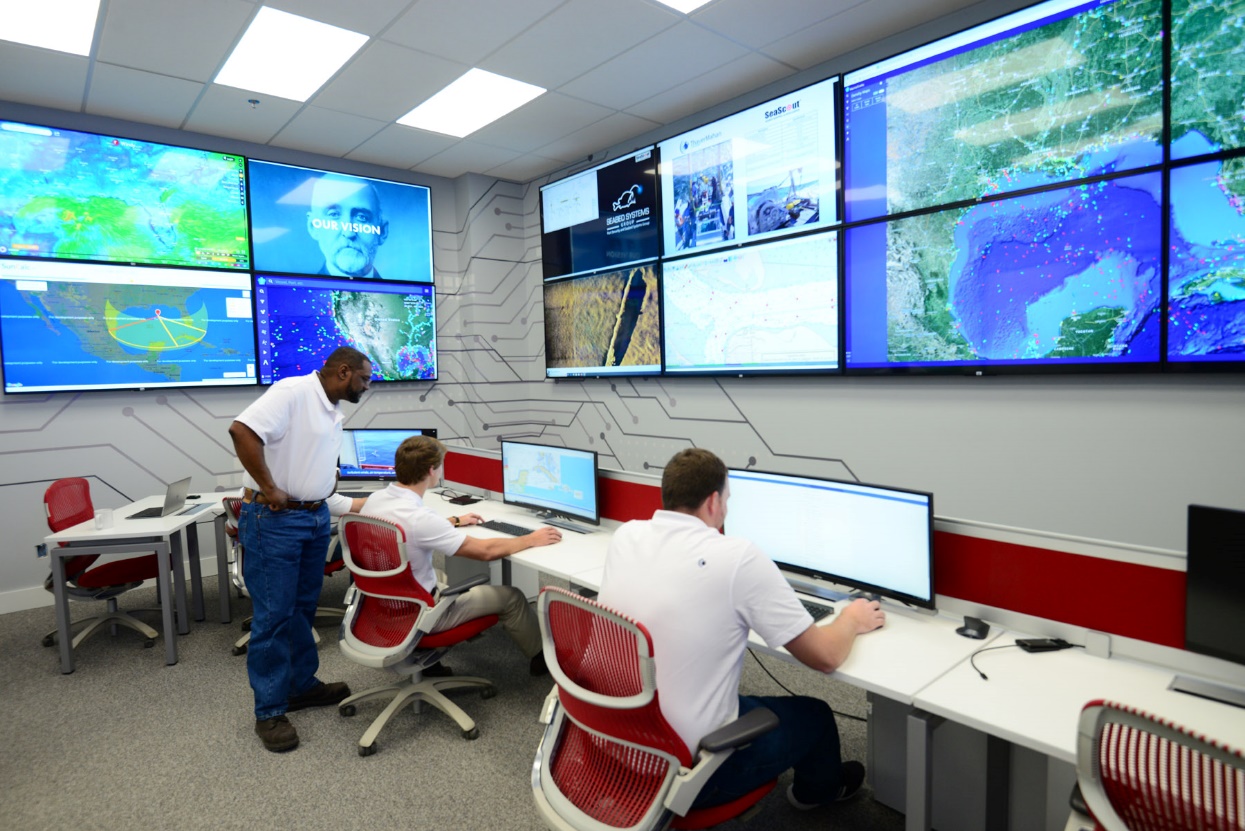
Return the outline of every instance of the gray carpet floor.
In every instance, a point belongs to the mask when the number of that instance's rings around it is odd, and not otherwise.
[[[225,626],[217,620],[215,578],[207,579],[207,618],[179,640],[179,664],[164,666],[162,642],[147,650],[136,632],[97,633],[78,649],[74,674],[61,675],[57,650],[40,646],[40,638],[55,625],[51,607],[0,615],[0,778],[0,821],[5,829],[205,829],[543,829],[530,792],[530,767],[542,730],[537,714],[552,682],[528,677],[526,661],[498,629],[455,649],[445,660],[459,674],[483,675],[495,682],[498,695],[485,701],[472,692],[454,694],[477,722],[480,738],[466,742],[453,722],[432,708],[399,714],[379,735],[377,755],[359,758],[356,742],[383,704],[366,702],[354,718],[344,718],[332,707],[291,714],[302,740],[299,749],[283,755],[266,752],[253,732],[252,699],[242,658],[230,654],[250,601],[234,599],[234,623]],[[781,796],[789,782],[789,772],[746,823],[732,822],[722,828],[779,829],[848,828],[899,831],[903,816],[871,800],[869,789],[849,803],[800,814]],[[759,656],[765,667],[793,692],[825,698],[838,713],[845,758],[865,759],[866,725],[845,715],[865,715],[864,692],[769,656]],[[334,624],[321,627],[321,678],[346,681],[357,691],[384,683],[392,674],[356,665],[339,652]],[[755,696],[783,693],[751,656],[746,661],[741,691]],[[153,604],[155,590],[141,589],[120,598],[123,610]],[[326,580],[324,605],[338,604],[347,582],[341,575]],[[104,604],[72,604],[74,620],[92,614]]]

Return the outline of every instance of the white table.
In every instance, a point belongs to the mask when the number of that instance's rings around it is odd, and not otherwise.
[[[141,510],[163,504],[163,496],[152,496],[113,510],[113,524],[110,528],[96,529],[92,519],[45,537],[53,578],[53,588],[62,673],[73,673],[72,637],[63,563],[70,557],[89,554],[105,556],[140,554],[149,551],[156,552],[159,564],[158,588],[161,598],[166,664],[177,663],[176,635],[189,632],[184,571],[181,557],[188,552],[199,620],[203,615],[203,608],[197,534],[189,534],[189,543],[184,545],[185,529],[196,522],[207,509],[192,513],[134,520],[127,517]],[[211,500],[200,499],[188,502],[187,506]],[[174,630],[175,612],[179,613]]]

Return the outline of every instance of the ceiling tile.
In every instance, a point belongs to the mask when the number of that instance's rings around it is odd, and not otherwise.
[[[479,63],[481,68],[551,89],[557,89],[584,72],[605,62],[677,24],[683,16],[652,4],[634,1],[607,3],[596,0],[571,0]]]
[[[247,100],[256,94],[213,83],[208,87],[188,119],[183,129],[262,144],[268,143],[301,108],[302,104],[277,97],[261,98],[258,106],[252,108]]]
[[[779,9],[768,3],[759,3],[754,0],[717,0],[691,14],[692,21],[750,48],[758,48],[781,38],[801,31],[807,27],[851,7],[864,4],[867,0],[783,0]]]
[[[512,151],[481,144],[462,139],[446,150],[419,164],[416,169],[418,172],[450,178],[456,178],[466,173],[483,173],[487,170],[517,159],[521,154]]]
[[[395,121],[467,71],[469,66],[382,41],[371,43],[344,69],[311,99],[311,104],[389,122]]]
[[[304,107],[269,143],[275,145],[335,157],[341,157],[379,132],[387,126],[387,122],[363,118],[318,107]]]
[[[472,66],[559,5],[563,0],[440,0],[421,0],[382,34],[385,40]]]
[[[537,149],[540,155],[572,162],[587,161],[586,157],[619,144],[627,144],[626,139],[649,132],[661,125],[628,113],[615,113],[600,121]]]
[[[266,5],[276,9],[326,23],[370,36],[375,36],[383,30],[406,8],[411,4],[410,0],[310,0],[255,0],[256,5]],[[202,0],[187,0],[191,2],[202,2]]]
[[[551,171],[564,166],[564,162],[545,158],[537,155],[528,154],[484,172],[489,176],[519,183],[525,183],[533,180]]]
[[[453,146],[457,139],[410,128],[403,125],[391,124],[346,155],[349,159],[408,170],[414,168],[419,163]]]
[[[204,82],[212,80],[227,54],[240,36],[255,10],[255,4],[238,0],[216,0],[209,4],[198,0],[109,0],[97,51],[97,59],[110,64],[148,71],[171,77]]]
[[[473,133],[471,137],[474,141],[523,152],[530,152],[569,132],[573,132],[613,114],[612,110],[556,93],[546,93],[500,119]]]
[[[49,50],[0,41],[0,98],[12,102],[38,105],[67,110],[80,111],[82,104],[89,65],[87,58]]]
[[[747,92],[793,74],[793,68],[760,54],[749,52],[728,64],[628,108],[629,113],[658,123],[669,124]]]
[[[89,113],[167,127],[177,128],[181,126],[204,87],[203,83],[97,62],[93,73],[86,109]]]
[[[570,95],[621,110],[676,86],[685,79],[697,77],[742,56],[747,50],[740,46],[691,23],[684,21],[563,86],[559,90]]]

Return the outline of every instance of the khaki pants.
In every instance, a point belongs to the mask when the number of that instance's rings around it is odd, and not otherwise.
[[[541,637],[537,618],[522,591],[512,586],[480,585],[450,599],[453,605],[440,619],[434,631],[442,631],[488,614],[497,614],[503,628],[526,657],[530,659],[542,651]],[[440,579],[445,575],[437,574]]]

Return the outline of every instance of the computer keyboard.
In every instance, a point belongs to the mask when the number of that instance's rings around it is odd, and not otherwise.
[[[480,523],[481,527],[507,534],[514,536],[523,536],[532,533],[532,529],[517,525],[497,520],[488,520]]]
[[[806,600],[799,598],[802,605],[816,621],[820,620],[826,616],[834,613],[834,608],[830,606],[815,602]]]

